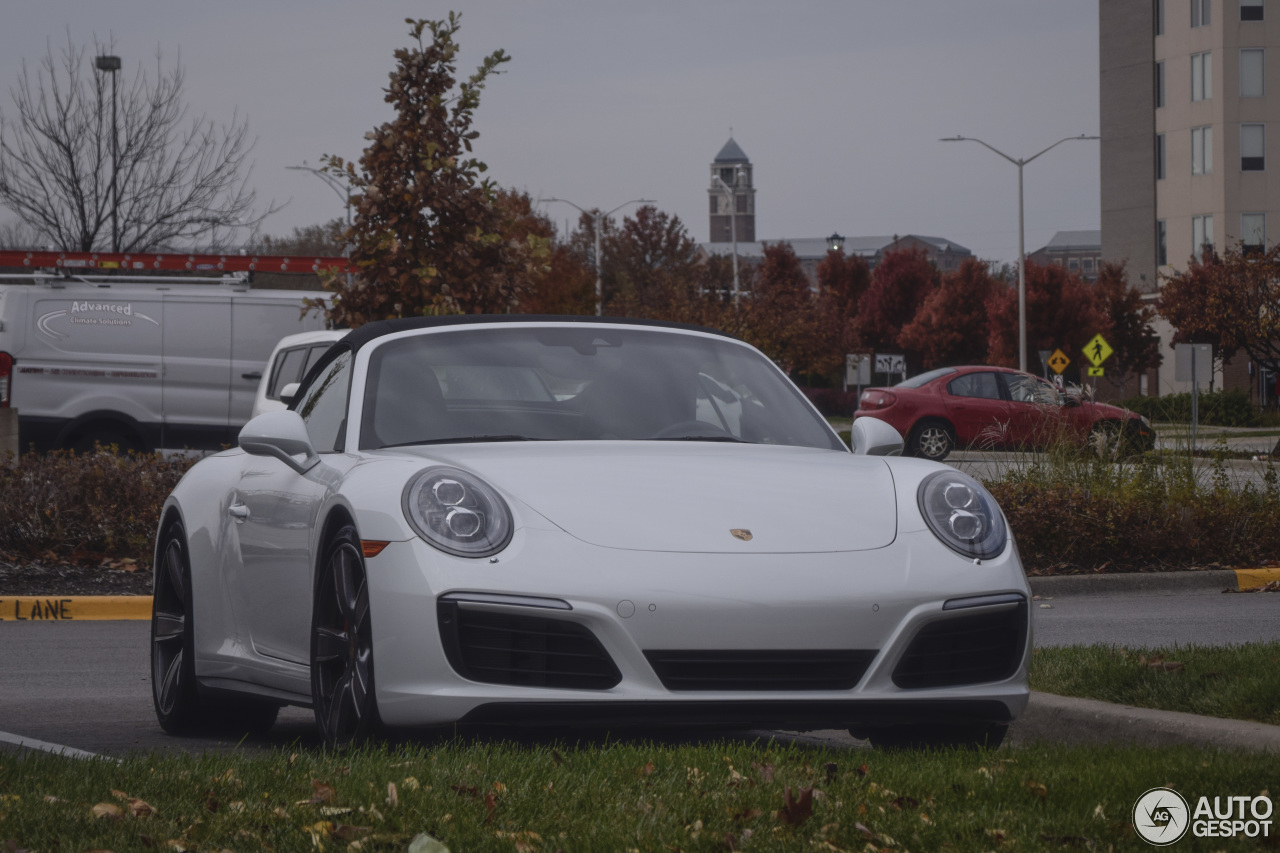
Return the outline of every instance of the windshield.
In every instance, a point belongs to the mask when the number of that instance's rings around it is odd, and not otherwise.
[[[360,438],[361,449],[436,442],[542,440],[665,440],[749,442],[844,450],[843,446],[801,395],[761,354],[736,342],[675,331],[578,326],[572,327],[493,327],[438,331],[392,340],[376,348],[370,357]]]
[[[926,372],[896,384],[894,387],[905,388],[918,388],[940,377],[956,372],[956,369],[951,367],[942,367]]]

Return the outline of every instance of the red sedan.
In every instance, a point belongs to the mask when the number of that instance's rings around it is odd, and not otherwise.
[[[887,388],[869,388],[862,393],[854,418],[874,417],[889,423],[905,437],[905,454],[942,461],[955,447],[1008,448],[1040,447],[1063,439],[1083,444],[1097,436],[1107,439],[1107,446],[1115,446],[1122,440],[1127,447],[1144,450],[1154,447],[1154,430],[1145,418],[1124,408],[1086,401],[1061,393],[1056,386],[1039,377],[1011,369],[986,366],[941,367]]]

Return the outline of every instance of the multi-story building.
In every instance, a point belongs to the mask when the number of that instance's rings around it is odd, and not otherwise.
[[[710,241],[714,243],[750,243],[755,241],[755,190],[753,186],[753,165],[732,136],[717,155],[711,165],[711,178],[708,190],[710,213]]]
[[[1079,274],[1088,281],[1096,280],[1101,260],[1101,232],[1096,230],[1057,231],[1046,245],[1028,256],[1028,260],[1042,265],[1055,264],[1065,267],[1068,271]]]
[[[1099,0],[1102,260],[1127,262],[1131,282],[1148,292],[1158,291],[1161,278],[1185,269],[1190,259],[1208,247],[1267,244],[1269,227],[1280,235],[1280,156],[1267,163],[1267,129],[1280,130],[1280,4],[1261,0]],[[1243,354],[1225,367],[1225,387],[1256,387]],[[1174,381],[1174,361],[1168,349],[1158,377],[1159,394],[1188,389]],[[1172,330],[1159,329],[1167,342]]]

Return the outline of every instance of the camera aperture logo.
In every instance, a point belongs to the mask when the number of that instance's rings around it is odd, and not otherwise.
[[[1186,799],[1172,789],[1160,787],[1147,790],[1135,803],[1132,816],[1133,828],[1142,839],[1155,846],[1168,846],[1183,838],[1189,830],[1197,838],[1233,838],[1239,835],[1254,838],[1270,836],[1274,804],[1268,795],[1255,796],[1199,797],[1195,809],[1191,810]]]
[[[1147,791],[1139,797],[1134,806],[1132,817],[1134,829],[1142,839],[1156,846],[1166,846],[1175,843],[1185,835],[1189,826],[1189,811],[1187,802],[1180,794],[1168,788],[1158,787]]]

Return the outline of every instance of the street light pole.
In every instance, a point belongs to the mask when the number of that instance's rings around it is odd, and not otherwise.
[[[1024,199],[1023,190],[1023,167],[1029,163],[1063,142],[1074,141],[1099,140],[1100,136],[1081,135],[1063,138],[1030,157],[1020,159],[1012,157],[980,139],[958,135],[954,137],[939,139],[944,142],[961,141],[972,141],[982,145],[1015,165],[1018,173],[1018,282],[1019,328],[1019,369],[1025,372],[1027,367],[1026,353],[1027,347],[1025,267]]]
[[[718,174],[713,176],[714,181],[718,184],[720,190],[728,202],[730,210],[731,226],[733,289],[732,297],[735,308],[739,303],[740,297],[740,287],[736,224],[736,189],[745,170],[745,166],[739,165],[734,169],[734,185],[732,189],[722,180]]]
[[[287,166],[286,169],[310,172],[320,178],[343,199],[346,213],[346,224],[349,233],[352,225],[350,190],[349,185],[343,184],[331,173],[311,167],[304,162],[301,166]],[[344,244],[344,255],[348,260],[349,268],[350,250],[349,236]],[[352,274],[349,269],[346,273],[347,286],[350,290],[352,283]]]
[[[571,201],[561,198],[547,198],[542,201],[566,203],[577,209],[583,214],[592,218],[595,241],[596,293],[596,316],[602,316],[602,231],[603,221],[617,211],[631,204],[637,204],[654,203],[655,200],[642,198],[627,201],[604,214],[597,209],[589,211]]]
[[[111,73],[112,84],[112,169],[111,184],[112,206],[111,210],[112,226],[112,251],[117,254],[120,250],[118,223],[118,186],[117,182],[118,166],[117,94],[117,74],[121,67],[121,60],[119,56],[111,55],[102,55],[95,58],[95,67],[100,71]]]

